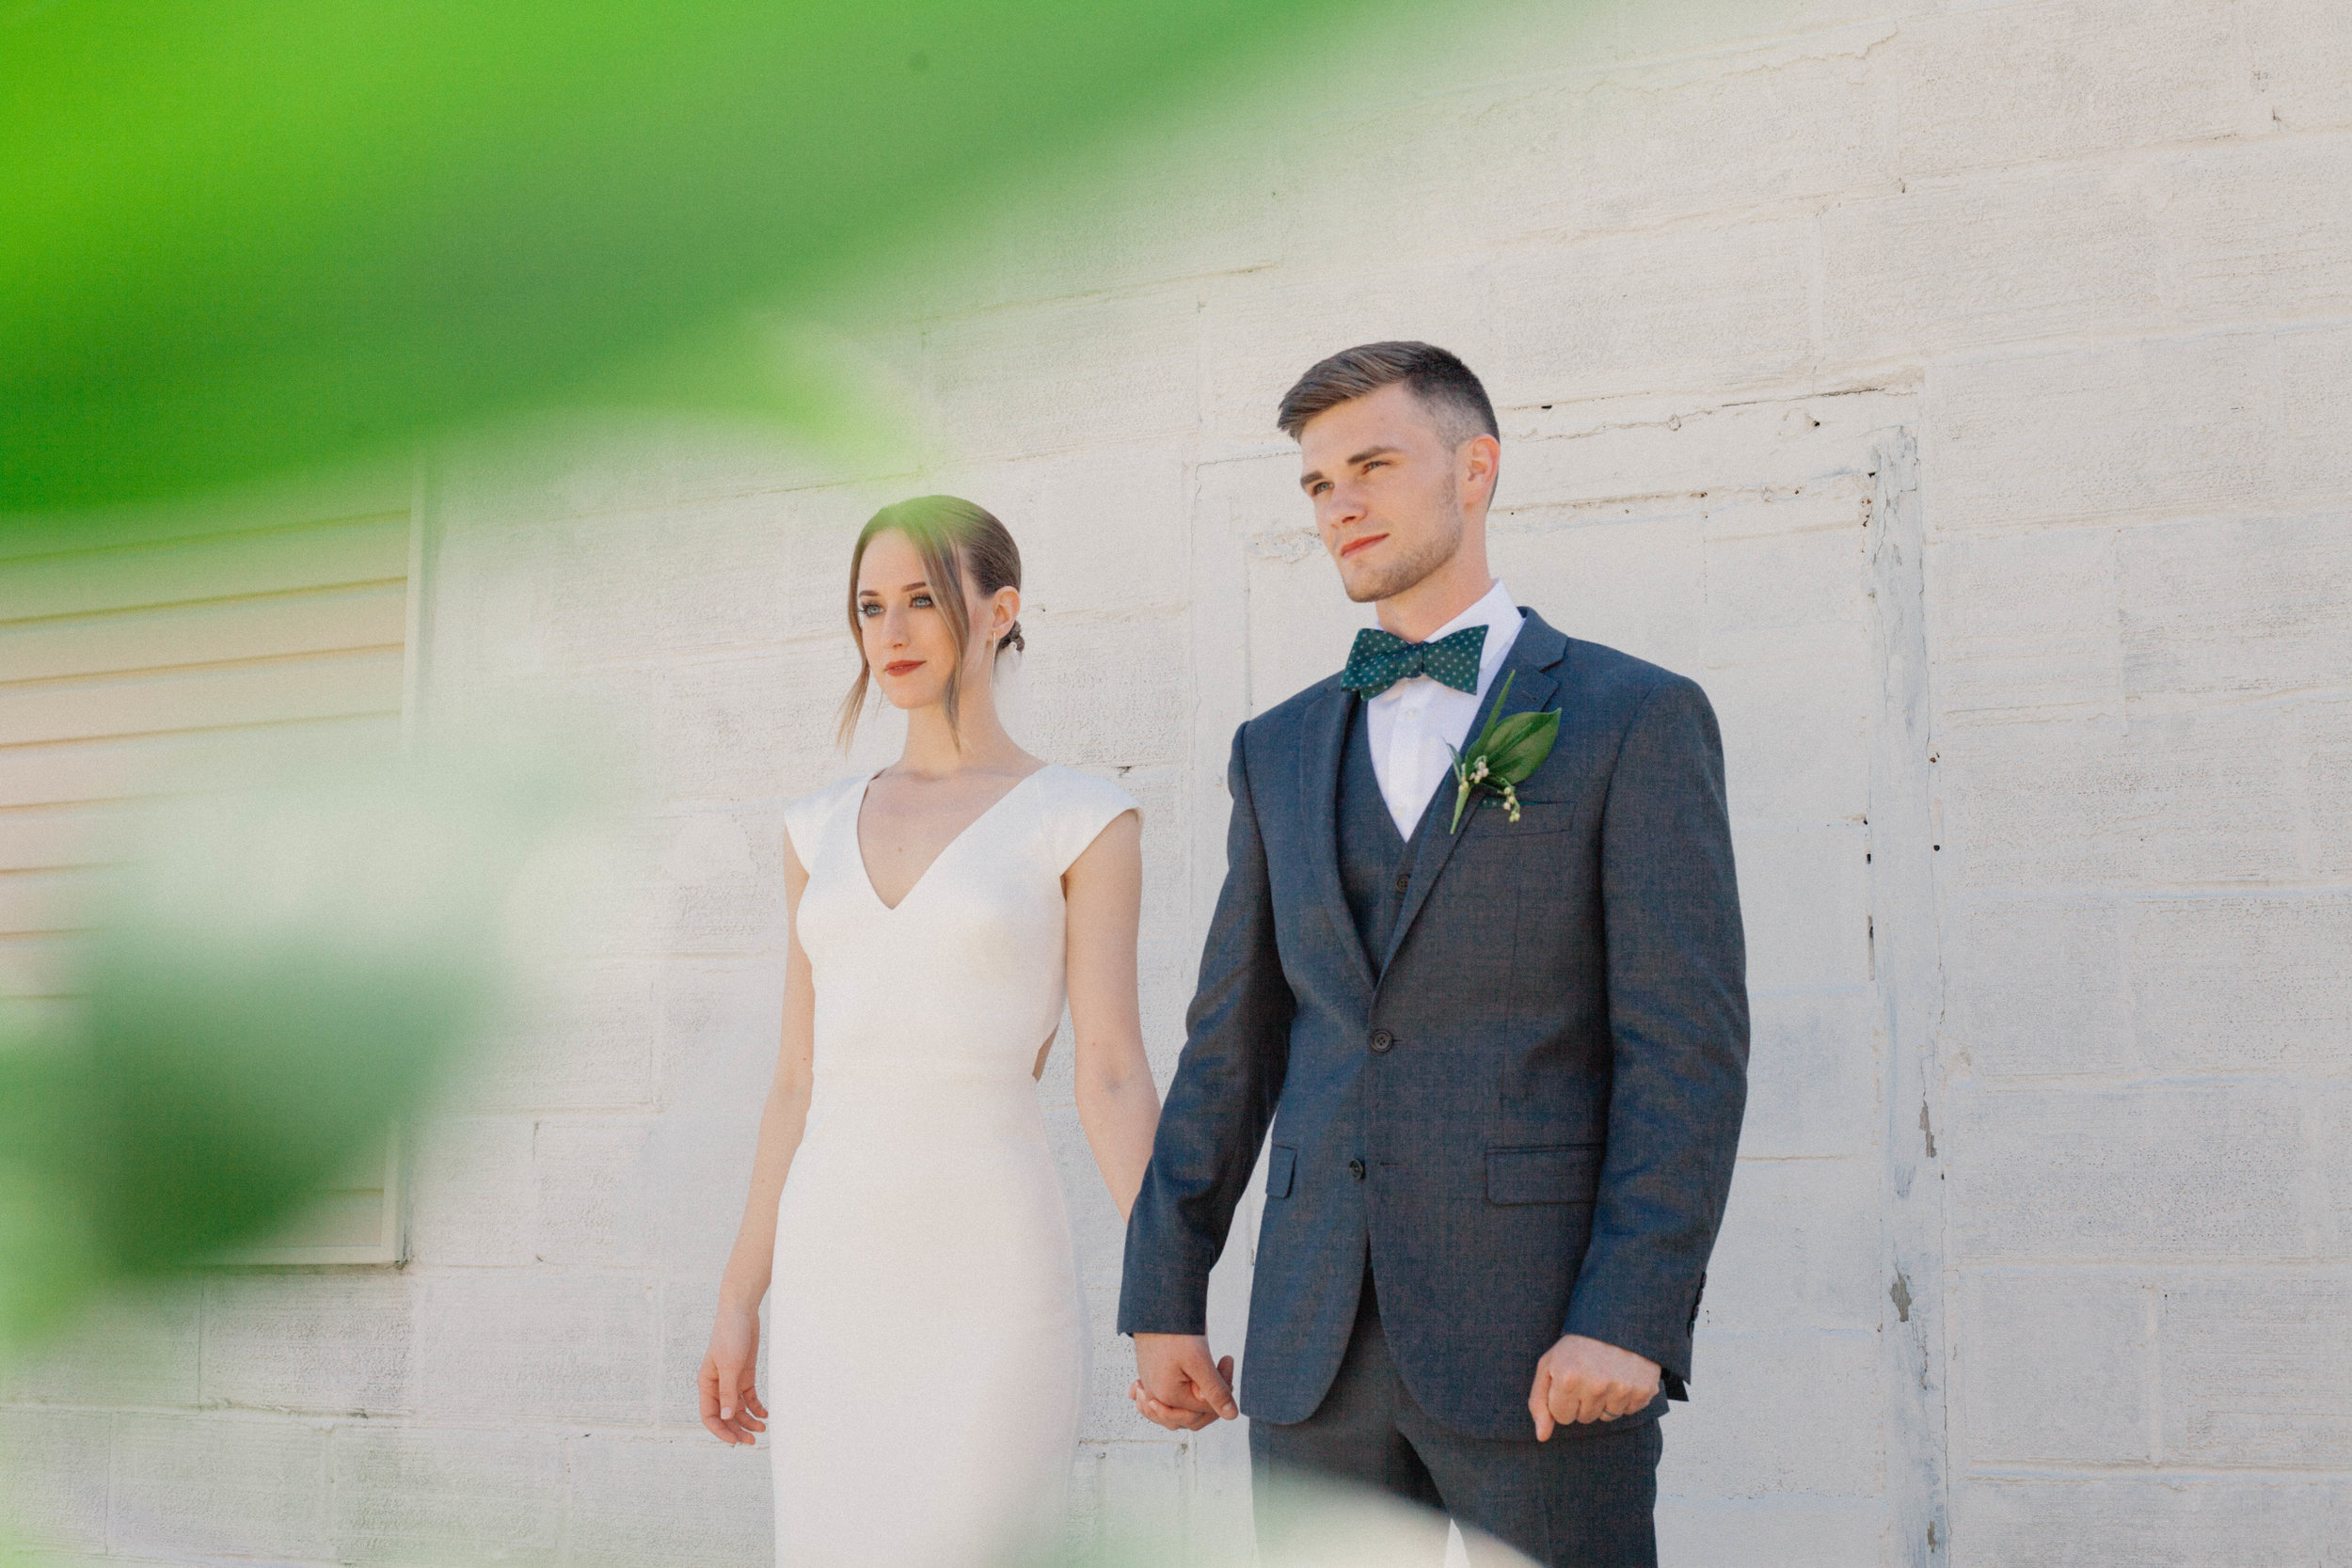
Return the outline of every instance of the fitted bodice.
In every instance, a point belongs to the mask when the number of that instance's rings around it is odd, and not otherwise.
[[[871,777],[853,779],[804,798],[786,809],[787,829],[808,877],[798,911],[797,931],[814,975],[815,1073],[819,1083],[843,1071],[899,1069],[951,1075],[1032,1070],[1038,1051],[1057,1027],[1066,998],[1064,873],[1109,822],[1136,803],[1114,784],[1050,764],[1018,782],[948,844],[896,906],[884,906],[871,885],[858,844],[856,820]]]

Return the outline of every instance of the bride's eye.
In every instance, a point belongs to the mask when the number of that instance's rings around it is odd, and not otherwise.
[[[918,594],[910,598],[909,603],[911,608],[931,608],[933,602],[931,596],[927,594]]]
[[[882,612],[882,607],[879,602],[869,600],[861,602],[858,608],[861,615],[870,618]]]

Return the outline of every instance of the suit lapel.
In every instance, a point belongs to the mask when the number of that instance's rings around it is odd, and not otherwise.
[[[1299,759],[1304,839],[1317,901],[1332,920],[1335,943],[1345,950],[1365,990],[1373,989],[1374,974],[1347,905],[1338,858],[1338,795],[1354,695],[1335,685],[1310,706],[1305,716]]]
[[[1457,786],[1450,772],[1439,782],[1437,796],[1420,826],[1406,895],[1378,969],[1385,974],[1434,886],[1462,839],[1477,832],[1487,812],[1476,797],[1465,811],[1459,832],[1449,832]],[[1493,696],[1507,676],[1515,678],[1502,710],[1504,715],[1541,710],[1560,689],[1551,671],[1565,653],[1566,639],[1528,610],[1520,631],[1473,719],[1465,745],[1483,728]]]

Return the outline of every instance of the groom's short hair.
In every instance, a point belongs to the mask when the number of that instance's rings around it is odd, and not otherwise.
[[[1301,376],[1280,402],[1278,422],[1283,434],[1296,440],[1308,422],[1329,408],[1396,384],[1405,383],[1429,410],[1450,447],[1482,434],[1499,437],[1499,425],[1481,380],[1456,356],[1444,349],[1420,341],[1386,341],[1352,347],[1321,360]]]

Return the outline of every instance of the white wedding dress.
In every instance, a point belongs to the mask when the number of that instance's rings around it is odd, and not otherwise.
[[[778,1563],[795,1568],[954,1568],[989,1563],[1057,1527],[1072,1467],[1086,1370],[1086,1322],[1065,1203],[1031,1074],[1066,1003],[1064,871],[1134,800],[1113,784],[1051,765],[1021,780],[947,846],[895,908],[882,905],[866,874],[856,831],[868,779],[854,779],[794,801],[785,812],[792,847],[808,875],[796,927],[814,974],[814,1089],[807,1123],[780,1201],[771,1299],[770,1401]]]

